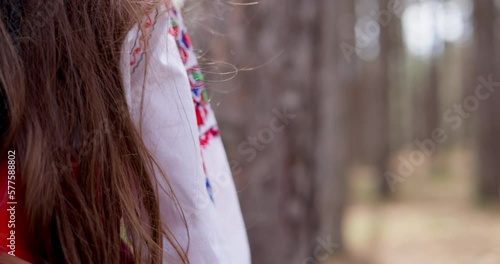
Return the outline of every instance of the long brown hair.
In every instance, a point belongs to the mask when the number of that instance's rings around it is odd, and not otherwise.
[[[7,131],[3,136],[2,153],[11,148],[16,150],[21,168],[19,181],[25,188],[27,237],[35,263],[118,263],[123,260],[123,240],[132,251],[135,263],[160,263],[162,256],[162,240],[165,236],[184,262],[188,262],[186,255],[167,228],[163,227],[159,211],[158,186],[154,176],[155,162],[145,147],[140,136],[129,115],[120,69],[121,47],[127,32],[147,13],[157,8],[157,1],[107,0],[24,0],[21,7],[22,13],[19,33],[16,39],[12,38],[5,23],[0,21],[0,85],[4,90],[9,110]]]

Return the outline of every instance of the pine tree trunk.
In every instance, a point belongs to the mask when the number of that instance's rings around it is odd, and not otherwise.
[[[211,100],[217,114],[237,184],[251,245],[253,263],[266,264],[299,264],[320,262],[340,251],[342,247],[342,218],[345,206],[346,192],[345,171],[349,163],[347,104],[351,85],[355,79],[352,67],[340,53],[339,41],[345,38],[353,38],[353,34],[339,38],[337,30],[338,17],[347,13],[353,14],[353,1],[309,0],[266,0],[255,6],[237,7],[224,14],[223,25],[215,30],[224,32],[223,37],[210,40],[211,44],[207,45],[207,35],[199,40],[209,47],[208,57],[221,59],[243,69],[233,80],[210,84]],[[262,143],[262,136],[279,122],[284,111],[291,117],[282,124],[284,129],[273,133],[272,139]],[[344,74],[339,74],[339,65],[343,65]]]
[[[385,174],[387,170],[390,152],[390,140],[389,136],[390,118],[389,91],[391,87],[390,75],[392,58],[391,53],[393,45],[391,30],[393,26],[391,23],[397,23],[392,20],[389,24],[379,23],[380,27],[380,52],[378,62],[378,66],[376,69],[376,83],[371,87],[366,88],[370,90],[369,99],[372,105],[372,110],[370,111],[371,131],[370,143],[373,155],[373,163],[378,183],[378,187],[379,195],[383,198],[388,198],[391,193]],[[386,10],[390,0],[380,0],[379,5],[382,12]]]
[[[480,197],[485,201],[499,201],[500,195],[500,141],[499,137],[500,133],[500,94],[498,91],[492,94],[491,98],[481,101],[480,106],[477,131],[479,158],[478,184]],[[477,77],[481,76],[486,79],[490,76],[495,81],[500,81],[499,67],[495,60],[498,60],[499,53],[495,43],[497,43],[494,37],[498,30],[495,26],[496,18],[496,10],[494,0],[483,0],[481,1],[475,1],[475,10],[474,15],[475,19],[476,41]]]

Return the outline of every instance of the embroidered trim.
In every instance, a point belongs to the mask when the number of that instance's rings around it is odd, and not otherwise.
[[[200,145],[202,149],[207,147],[212,139],[220,136],[219,130],[214,114],[210,106],[208,95],[204,86],[204,77],[198,63],[195,52],[192,47],[190,38],[183,23],[181,14],[174,8],[170,8],[171,26],[169,34],[175,38],[181,59],[185,66],[191,89],[200,136],[199,137]],[[200,154],[201,154],[204,172],[206,176],[206,189],[210,198],[214,203],[213,190],[209,180],[207,173],[203,154],[203,149]]]
[[[200,145],[205,148],[209,143],[211,139],[219,136],[219,129],[215,120],[214,113],[210,106],[208,96],[204,84],[204,77],[198,64],[197,58],[192,46],[191,41],[184,24],[180,13],[174,8],[170,8],[171,26],[168,33],[175,38],[177,43],[181,59],[185,65],[191,88],[193,100],[195,107],[197,121],[200,132]]]
[[[130,65],[132,69],[130,73],[134,73],[137,68],[140,64],[144,58],[145,53],[144,51],[146,44],[146,38],[149,39],[154,29],[159,12],[160,11],[156,10],[154,16],[154,20],[149,14],[146,18],[142,26],[138,28],[137,32],[137,36],[132,49],[130,52]],[[142,27],[146,33],[146,36],[144,36],[143,32]]]

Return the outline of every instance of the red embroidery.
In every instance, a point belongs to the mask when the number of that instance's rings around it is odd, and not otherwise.
[[[131,55],[130,66],[134,66],[137,65],[140,60],[139,57],[140,59],[143,55],[143,51],[145,46],[145,36],[144,36],[141,28],[140,28],[138,33],[138,37],[135,45],[132,52]],[[142,27],[146,33],[147,37],[149,38],[154,22],[150,15],[148,15]]]
[[[219,132],[217,124],[215,120],[214,114],[210,106],[207,94],[204,85],[204,78],[200,68],[198,65],[196,55],[191,45],[191,41],[183,23],[181,15],[175,9],[171,9],[171,28],[168,33],[175,38],[177,43],[181,59],[185,65],[191,88],[197,121],[198,126],[200,130],[200,141],[202,148],[208,145],[211,139],[219,136]]]
[[[209,129],[205,134],[200,137],[200,144],[203,148],[204,147],[209,143],[211,138],[213,138],[218,137],[220,133],[218,129]]]

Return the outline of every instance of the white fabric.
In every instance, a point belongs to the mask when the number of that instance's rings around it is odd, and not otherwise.
[[[233,180],[221,139],[216,137],[202,150],[200,146],[198,129],[188,77],[177,48],[175,40],[168,32],[170,25],[167,11],[161,10],[150,16],[155,21],[150,34],[148,52],[141,56],[137,65],[131,66],[132,51],[140,39],[140,34],[137,26],[130,31],[124,42],[121,68],[125,86],[127,99],[133,120],[141,132],[145,145],[165,172],[185,215],[189,232],[189,247],[188,256],[192,264],[250,264],[250,255],[246,232]],[[188,248],[188,234],[174,202],[167,192],[160,190],[160,202],[162,217],[184,249]],[[178,259],[170,244],[165,241],[165,252],[164,263],[179,263]],[[212,203],[205,186],[206,177],[202,163],[202,154],[205,159],[206,172],[212,183],[214,201]],[[163,185],[163,189],[168,190],[164,179],[159,176],[159,182]],[[142,95],[144,93],[142,113],[140,108]],[[145,80],[144,92],[142,91]]]

